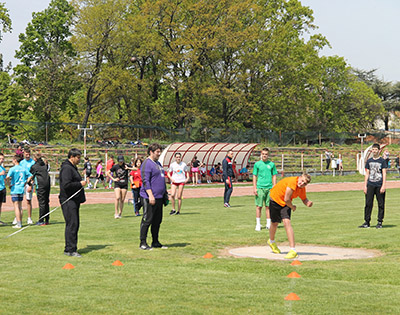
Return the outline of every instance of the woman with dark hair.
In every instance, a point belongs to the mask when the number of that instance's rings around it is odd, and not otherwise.
[[[140,200],[140,189],[142,185],[142,181],[140,168],[142,163],[142,159],[138,158],[134,161],[134,166],[138,169],[131,171],[130,175],[130,179],[133,197],[133,202],[135,214],[136,216],[140,216],[139,210],[141,209],[142,205],[141,201]]]
[[[102,160],[99,160],[96,164],[96,180],[94,185],[94,189],[96,189],[98,181],[102,181],[104,185],[104,188],[106,188],[106,184],[103,173],[103,169]]]
[[[191,161],[192,182],[192,186],[196,186],[198,184],[199,178],[199,171],[200,161],[197,160],[197,156],[194,156],[192,160]]]

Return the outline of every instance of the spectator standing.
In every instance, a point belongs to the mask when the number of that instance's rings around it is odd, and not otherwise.
[[[77,257],[82,257],[77,251],[78,234],[80,223],[79,212],[80,208],[80,204],[86,201],[85,193],[83,188],[86,184],[86,180],[83,180],[76,166],[80,163],[81,155],[81,151],[75,148],[74,148],[69,151],[67,160],[62,163],[59,175],[60,187],[59,199],[65,221],[65,245],[64,254],[68,256]]]
[[[233,183],[232,183],[235,176],[233,170],[232,166],[233,152],[231,149],[227,154],[222,163],[223,173],[223,180],[225,185],[224,196],[224,207],[231,207],[229,202],[230,200],[231,195],[233,191]]]
[[[92,187],[90,180],[91,175],[92,171],[92,166],[89,157],[86,156],[84,159],[85,159],[84,167],[83,169],[83,173],[85,180],[86,180],[88,189],[91,189]]]
[[[49,224],[49,206],[50,182],[50,177],[48,172],[46,163],[44,162],[40,153],[36,153],[34,156],[35,164],[31,167],[30,172],[33,176],[27,181],[31,181],[36,183],[36,188],[37,196],[39,207],[39,221],[35,224],[41,226]]]
[[[142,205],[140,197],[140,190],[142,186],[141,170],[140,169],[142,162],[143,161],[139,158],[134,161],[134,166],[137,170],[132,170],[130,174],[130,178],[132,190],[133,198],[133,202],[135,214],[136,216],[140,216],[140,210],[142,207]]]
[[[192,181],[193,184],[191,185],[196,186],[197,183],[198,185],[199,177],[199,169],[200,163],[197,159],[197,156],[194,156],[191,162]]]
[[[143,209],[143,215],[140,227],[140,249],[145,250],[150,250],[153,248],[165,248],[159,241],[159,232],[163,214],[163,207],[165,199],[166,188],[164,170],[162,166],[158,160],[161,154],[161,146],[157,143],[153,143],[148,146],[148,158],[143,163],[141,167],[141,172],[143,184],[140,191],[140,195],[142,199]],[[148,230],[151,225],[152,241],[152,248],[147,243],[147,238]]]
[[[122,217],[122,213],[127,192],[129,179],[129,171],[130,165],[125,164],[123,155],[119,155],[117,159],[118,163],[113,165],[111,169],[107,173],[107,177],[114,181],[115,203],[115,213],[114,218],[119,219]]]
[[[261,231],[261,213],[263,206],[265,206],[266,218],[266,228],[269,229],[271,224],[270,211],[269,212],[270,192],[271,188],[276,185],[276,178],[277,172],[276,167],[274,163],[268,159],[269,155],[269,149],[264,147],[261,151],[261,160],[256,162],[253,169],[253,188],[255,197],[256,213],[256,231]]]
[[[400,152],[397,157],[395,159],[395,165],[398,171],[399,175],[400,178]]]
[[[109,172],[114,165],[115,164],[114,160],[114,156],[112,155],[110,155],[110,159],[106,161],[106,175]],[[112,179],[107,175],[107,176],[106,180],[108,184],[108,188],[111,189],[112,187]],[[107,189],[107,186],[106,187]]]
[[[19,156],[15,155],[12,161],[15,166],[11,167],[7,175],[6,180],[10,181],[11,190],[10,192],[12,201],[14,205],[15,217],[15,223],[13,228],[22,228],[22,216],[23,218],[22,209],[22,204],[25,187],[27,183],[28,178],[32,175],[26,168],[20,165],[22,158]]]
[[[1,217],[2,204],[6,202],[6,185],[5,187],[6,170],[3,165],[4,159],[4,154],[2,153],[0,153],[0,219]],[[0,220],[0,225],[5,225],[5,223],[4,222]]]
[[[32,201],[34,189],[34,185],[26,185],[25,188],[25,196],[27,203],[27,211],[28,213],[27,224],[33,224],[32,215]],[[24,159],[20,162],[20,166],[24,167],[29,173],[31,167],[35,164],[35,162],[31,157],[31,152],[29,148],[25,148],[24,151]]]
[[[326,171],[328,171],[331,165],[331,152],[330,152],[327,150],[325,150],[325,151],[324,155],[325,153],[326,167]]]
[[[386,184],[386,180],[387,164],[386,160],[379,156],[380,146],[378,143],[372,145],[372,157],[367,160],[365,167],[364,190],[365,196],[364,223],[358,227],[361,228],[369,228],[370,226],[371,214],[373,206],[373,200],[375,195],[378,203],[378,221],[376,227],[378,229],[382,228],[382,224],[384,217],[385,198]]]
[[[179,215],[181,210],[182,202],[182,197],[184,186],[189,180],[189,176],[186,163],[182,161],[182,157],[180,153],[175,153],[175,161],[170,166],[167,175],[171,182],[171,197],[172,209],[169,215]],[[178,200],[178,211],[175,210],[175,198],[179,199]]]

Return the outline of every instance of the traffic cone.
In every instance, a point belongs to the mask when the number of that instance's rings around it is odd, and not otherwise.
[[[61,269],[74,269],[75,268],[72,264],[68,263]]]
[[[115,266],[123,266],[124,264],[119,260],[117,260],[113,262],[112,265]]]
[[[291,278],[300,278],[301,276],[296,272],[292,272],[286,277]]]
[[[293,260],[291,264],[292,266],[301,265],[303,264],[298,260]]]
[[[285,300],[291,301],[296,300],[300,300],[299,296],[298,295],[294,293],[291,293],[285,297]]]
[[[207,253],[202,257],[205,258],[213,258],[214,256],[210,253],[209,252]]]

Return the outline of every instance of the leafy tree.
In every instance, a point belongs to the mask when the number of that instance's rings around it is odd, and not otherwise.
[[[52,0],[48,8],[41,12],[33,13],[32,21],[27,26],[25,33],[20,34],[19,38],[21,45],[15,56],[23,62],[15,67],[15,71],[18,83],[23,87],[25,94],[32,100],[32,110],[31,115],[32,119],[41,122],[57,122],[67,108],[77,106],[71,102],[71,98],[76,92],[80,85],[79,79],[76,75],[76,67],[74,63],[75,52],[70,41],[71,31],[74,13],[73,7],[65,0]]]

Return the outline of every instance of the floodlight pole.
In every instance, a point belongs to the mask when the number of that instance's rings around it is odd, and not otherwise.
[[[361,140],[361,156],[363,156],[363,146],[364,138],[366,138],[366,134],[365,133],[363,134],[358,134],[358,138],[362,139]]]
[[[91,124],[89,128],[81,128],[79,124],[78,127],[77,125],[78,130],[83,130],[84,132],[84,157],[86,157],[86,134],[87,130],[91,130],[93,129]]]

